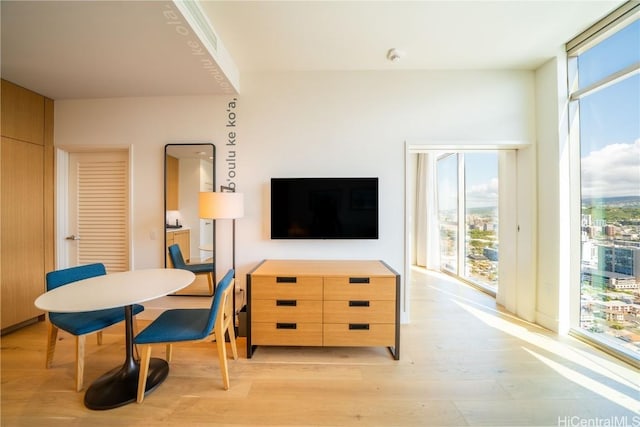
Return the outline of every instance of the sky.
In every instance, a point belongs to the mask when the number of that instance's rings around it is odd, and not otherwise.
[[[467,209],[481,207],[497,207],[498,201],[498,152],[484,152],[482,153],[465,153],[465,172]]]
[[[498,199],[498,152],[493,152],[464,152],[466,191],[466,208],[491,207],[497,207]],[[455,209],[457,205],[457,156],[451,155],[438,161],[438,196],[440,209],[445,210]]]
[[[580,99],[580,133],[582,196],[586,198],[595,197],[640,196],[640,73],[632,76]],[[585,87],[612,73],[623,69],[632,64],[640,62],[640,19],[579,56],[579,78],[581,87]]]

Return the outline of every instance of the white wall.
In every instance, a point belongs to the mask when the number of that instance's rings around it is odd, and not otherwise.
[[[525,71],[393,71],[389,72],[300,72],[247,74],[242,76],[243,91],[234,108],[228,108],[230,97],[182,97],[64,101],[56,101],[55,142],[57,146],[118,144],[133,146],[134,211],[134,268],[162,266],[163,241],[149,239],[151,229],[161,232],[163,223],[162,194],[163,144],[180,140],[213,140],[217,148],[217,184],[225,184],[231,164],[225,157],[231,149],[236,152],[233,164],[238,191],[245,193],[245,218],[237,221],[237,264],[239,284],[244,285],[244,274],[263,258],[366,258],[383,259],[400,273],[404,265],[404,144],[406,140],[436,141],[441,144],[451,141],[533,141],[535,133],[534,93],[534,73]],[[365,241],[270,241],[269,236],[269,178],[293,176],[376,176],[380,178],[380,239]],[[217,256],[220,261],[227,244],[218,224]],[[226,128],[228,109],[236,114],[236,128]],[[237,133],[235,147],[226,147],[229,130]]]
[[[538,264],[537,271],[538,281],[536,322],[552,330],[563,332],[569,328],[569,306],[570,284],[569,267],[573,261],[570,257],[569,212],[570,208],[569,185],[569,165],[567,109],[567,90],[566,59],[564,52],[559,52],[557,57],[547,62],[536,71],[537,152],[538,212]]]
[[[188,140],[192,142],[222,141],[225,136],[226,107],[230,96],[218,97],[175,97],[129,98],[55,101],[54,142],[56,146],[71,150],[81,147],[107,147],[111,146],[132,147],[132,212],[133,256],[132,268],[151,268],[164,266],[164,209],[163,205],[164,161],[164,144]],[[225,148],[216,143],[219,156],[225,156]],[[224,252],[220,260],[225,261]]]

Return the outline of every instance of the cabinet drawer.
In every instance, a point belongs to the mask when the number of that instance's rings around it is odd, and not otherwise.
[[[355,300],[359,299],[378,300],[395,300],[396,290],[396,279],[393,277],[328,277],[324,279],[324,300]]]
[[[395,324],[371,324],[363,323],[331,324],[324,324],[323,343],[324,346],[395,346]]]
[[[269,322],[252,322],[251,329],[251,339],[253,344],[258,345],[273,345],[296,346],[322,346],[322,335],[323,327],[321,323]]]
[[[308,300],[322,300],[322,294],[323,282],[322,277],[306,277],[284,276],[251,276],[251,299],[285,299]]]
[[[267,300],[259,300],[253,299],[251,313],[253,322],[287,322],[318,323],[322,323],[322,301],[289,299]]]
[[[395,301],[361,300],[343,300],[337,301],[332,300],[325,301],[323,310],[324,314],[324,323],[395,323]]]

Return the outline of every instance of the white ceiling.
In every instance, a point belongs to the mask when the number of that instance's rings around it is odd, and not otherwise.
[[[486,1],[391,1],[200,1],[200,6],[240,71],[240,83],[243,72],[277,70],[503,69],[534,69],[550,58],[572,37],[624,2],[620,0]],[[213,94],[223,92],[210,68],[203,66],[202,57],[193,48],[194,29],[186,35],[176,27],[189,28],[183,15],[175,19],[166,12],[177,8],[171,1],[109,1],[73,2],[54,1],[32,2],[3,0],[0,4],[2,23],[2,77],[55,99],[138,96]],[[394,46],[407,53],[403,59],[392,64],[386,58],[386,51]]]
[[[273,2],[269,1],[247,2],[203,2],[203,7],[241,70],[287,69],[300,70],[373,70],[396,69],[534,69],[553,56],[564,43],[619,5],[622,1],[534,1],[457,1],[365,1]],[[407,52],[405,58],[395,64],[386,60],[386,53],[389,48],[398,48]]]
[[[1,14],[2,58],[1,73],[3,78],[54,99],[173,95],[190,95],[225,93],[225,89],[215,77],[211,64],[214,59],[173,2],[169,0],[139,1],[2,1],[0,2]]]

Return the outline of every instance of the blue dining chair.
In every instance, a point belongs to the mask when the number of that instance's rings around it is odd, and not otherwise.
[[[80,391],[83,387],[84,354],[86,335],[97,331],[97,339],[98,345],[102,345],[102,330],[120,322],[125,319],[125,311],[123,307],[84,312],[63,313],[53,312],[48,313],[49,322],[45,366],[49,368],[52,362],[59,329],[74,335],[76,340],[76,365],[75,369],[76,381],[76,390]],[[46,285],[47,291],[81,280],[106,274],[105,266],[101,263],[93,263],[50,272],[46,274]],[[134,315],[143,311],[145,307],[135,304],[132,311]]]
[[[166,360],[170,363],[172,356],[172,343],[199,341],[206,339],[214,332],[224,389],[228,391],[229,385],[228,366],[225,339],[225,333],[228,333],[230,343],[234,360],[238,357],[235,337],[233,307],[232,303],[234,286],[234,270],[230,269],[218,284],[210,308],[196,309],[170,309],[165,311],[135,337],[134,344],[143,345],[141,354],[137,395],[137,402],[141,403],[144,398],[151,354],[151,344],[166,344]]]
[[[205,274],[207,277],[209,288],[209,293],[213,294],[215,290],[213,282],[213,270],[214,268],[213,263],[199,263],[189,264],[185,262],[179,246],[178,244],[169,245],[168,251],[174,268],[187,270],[197,275]]]

